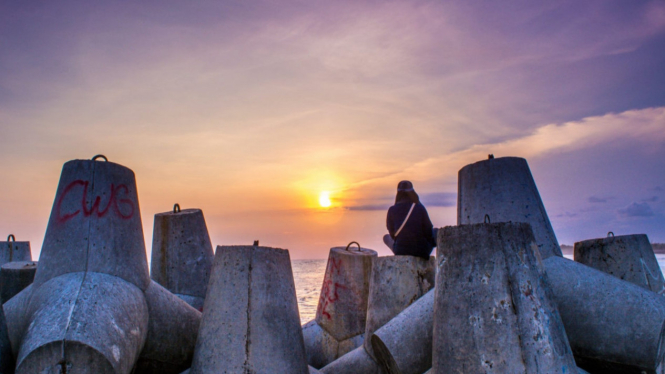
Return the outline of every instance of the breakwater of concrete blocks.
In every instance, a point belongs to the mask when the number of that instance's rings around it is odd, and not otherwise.
[[[233,373],[242,374],[289,374],[558,373],[567,374],[656,373],[665,355],[665,298],[663,292],[665,283],[646,235],[630,235],[593,239],[575,243],[575,261],[563,258],[526,160],[512,157],[483,160],[459,171],[458,225],[438,229],[436,257],[425,259],[408,256],[378,257],[375,251],[355,243],[330,249],[315,319],[301,327],[289,252],[285,249],[253,245],[221,245],[214,252],[201,209],[175,209],[155,215],[151,272],[148,268],[135,177],[132,170],[96,155],[92,160],[72,160],[63,166],[38,263],[31,260],[29,242],[17,242],[13,236],[0,243],[0,289],[4,304],[0,314],[0,374],[24,373],[201,374]]]

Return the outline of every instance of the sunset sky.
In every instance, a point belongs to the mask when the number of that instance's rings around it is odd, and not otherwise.
[[[607,235],[646,233],[653,242],[665,242],[665,2],[660,0],[516,1],[176,1],[52,1],[0,2],[0,241],[9,234],[31,242],[35,260],[39,253],[63,163],[72,159],[87,159],[98,153],[135,171],[148,254],[151,246],[154,214],[170,210],[174,203],[204,211],[213,244],[260,244],[290,249],[292,259],[325,258],[330,247],[344,245],[353,240],[384,255],[385,215],[400,179],[412,180],[436,227],[456,224],[457,170],[492,154],[527,158],[560,244]],[[328,191],[332,207],[322,208],[318,200],[322,191]]]

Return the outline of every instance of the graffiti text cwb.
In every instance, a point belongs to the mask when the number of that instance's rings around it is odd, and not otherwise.
[[[101,197],[96,196],[90,209],[88,209],[87,198],[89,181],[75,180],[66,186],[56,202],[55,211],[55,218],[57,223],[64,223],[82,213],[84,217],[90,217],[94,214],[98,217],[103,217],[108,214],[111,210],[121,219],[129,219],[133,217],[135,209],[133,201],[127,198],[119,199],[119,193],[127,194],[129,190],[125,183],[117,186],[110,184],[110,196],[108,202],[104,208],[100,211]],[[81,207],[77,211],[64,213],[61,210],[62,203],[68,194],[74,193],[77,186],[82,186],[81,197]],[[125,211],[130,213],[123,213],[120,208],[121,204],[125,207]]]

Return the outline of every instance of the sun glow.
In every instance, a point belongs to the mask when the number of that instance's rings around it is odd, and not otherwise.
[[[322,191],[319,196],[319,205],[324,208],[327,208],[331,206],[332,204],[331,200],[330,199],[330,195],[328,191]]]

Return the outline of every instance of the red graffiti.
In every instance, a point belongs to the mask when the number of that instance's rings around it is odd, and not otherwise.
[[[129,194],[129,189],[125,184],[117,185],[111,184],[110,189],[110,197],[105,207],[100,210],[101,200],[100,196],[95,197],[91,207],[89,209],[87,202],[89,181],[76,180],[67,185],[57,200],[55,208],[56,222],[63,223],[82,213],[84,217],[90,217],[94,214],[100,218],[106,216],[111,209],[120,219],[129,219],[133,217],[135,209],[134,201],[126,198],[119,198],[119,193]],[[69,194],[78,186],[82,186],[81,201],[81,208],[73,212],[63,214],[61,210],[64,199]],[[126,214],[121,211],[121,206],[126,207],[125,211],[129,210],[129,213]]]
[[[330,279],[325,279],[322,288],[321,295],[317,309],[317,312],[329,319],[333,318],[327,310],[330,305],[335,303],[339,298],[338,290],[347,290],[347,287],[337,282],[334,282]]]
[[[340,274],[340,273],[342,266],[342,260],[341,258],[335,259],[336,258],[331,258],[329,263],[330,265],[330,269],[331,269],[330,273],[335,273]]]

